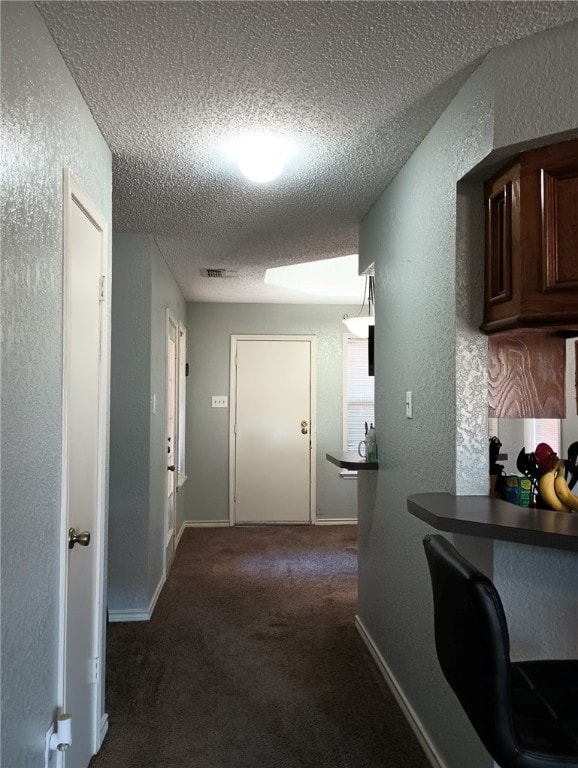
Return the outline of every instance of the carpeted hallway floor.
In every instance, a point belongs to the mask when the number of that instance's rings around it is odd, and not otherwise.
[[[91,768],[427,768],[429,764],[387,687],[377,673],[355,629],[357,559],[355,526],[277,526],[273,527],[202,528],[185,530],[170,574],[150,622],[108,625],[107,699],[110,727],[101,752],[91,760]]]

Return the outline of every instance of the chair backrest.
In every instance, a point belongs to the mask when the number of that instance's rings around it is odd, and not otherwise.
[[[492,757],[499,763],[510,761],[519,750],[512,720],[509,642],[507,623],[500,598],[493,583],[459,554],[455,548],[442,536],[432,535],[423,540],[432,582],[434,607],[435,640],[437,655],[443,672],[481,740]]]

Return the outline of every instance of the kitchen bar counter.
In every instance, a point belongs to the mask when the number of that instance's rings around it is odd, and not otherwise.
[[[335,451],[331,453],[326,453],[326,457],[330,462],[343,469],[346,469],[354,471],[367,470],[378,470],[378,462],[369,462],[364,459],[355,451]]]
[[[408,511],[437,530],[454,533],[564,550],[578,551],[578,513],[568,513],[524,508],[487,496],[456,496],[446,493],[423,493],[409,496],[407,500]]]

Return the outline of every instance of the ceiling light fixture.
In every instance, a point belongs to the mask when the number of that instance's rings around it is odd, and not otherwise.
[[[241,171],[249,180],[259,183],[266,183],[272,181],[282,173],[286,162],[293,153],[293,148],[290,142],[282,137],[271,135],[247,135],[230,142],[230,152],[238,164]]]
[[[374,276],[369,276],[366,280],[366,289],[362,305],[358,317],[351,318],[345,314],[342,321],[351,333],[357,336],[365,338],[369,337],[369,325],[375,325],[374,308],[375,304],[374,299],[375,294],[374,287]],[[362,317],[363,308],[365,305],[366,296],[368,307],[368,315]]]

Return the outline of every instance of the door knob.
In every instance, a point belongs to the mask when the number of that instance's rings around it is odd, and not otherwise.
[[[80,532],[76,531],[73,527],[69,528],[68,541],[68,548],[71,549],[77,544],[78,544],[86,548],[89,544],[91,539],[91,535],[89,531]]]
[[[176,468],[175,465],[170,465],[166,468],[170,471],[174,472]]]
[[[301,423],[301,433],[303,434],[307,434],[308,432],[308,424],[307,420],[302,420]]]

